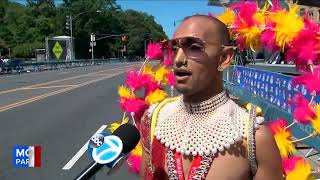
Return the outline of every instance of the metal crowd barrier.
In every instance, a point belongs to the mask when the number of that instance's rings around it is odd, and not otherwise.
[[[2,75],[3,74],[15,73],[27,72],[25,71],[34,72],[38,72],[48,70],[57,70],[65,68],[71,68],[87,66],[99,65],[106,64],[114,63],[135,62],[139,62],[140,60],[141,59],[130,60],[128,59],[112,58],[110,59],[80,59],[68,61],[48,61],[36,62],[20,61],[16,61],[12,63],[7,63],[0,65]]]
[[[293,117],[291,113],[276,105],[267,101],[266,99],[258,95],[260,94],[255,94],[249,90],[241,87],[237,86],[236,77],[234,71],[234,66],[231,66],[224,74],[224,87],[234,96],[239,98],[240,100],[253,103],[259,106],[263,109],[263,114],[266,120],[270,122],[274,120],[279,117],[283,118],[289,121],[290,124],[293,120]],[[303,125],[297,124],[291,127],[291,129],[294,137],[297,138],[305,137],[306,136],[313,132],[311,125]],[[308,139],[302,142],[314,149],[318,152],[320,152],[320,136],[316,136],[316,137]],[[316,97],[314,101],[318,102],[320,101],[320,97]],[[277,72],[277,69],[272,69]],[[251,69],[248,67],[241,67],[246,68]],[[268,68],[267,71],[271,71]],[[280,77],[282,75],[279,73]],[[286,76],[288,75],[283,75]]]

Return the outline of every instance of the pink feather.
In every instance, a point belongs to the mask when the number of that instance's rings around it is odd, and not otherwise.
[[[168,73],[164,76],[166,76],[168,80],[168,84],[171,86],[175,86],[176,82],[175,76],[173,72],[169,72],[171,73]]]
[[[308,100],[301,94],[297,94],[297,96],[296,94],[291,102],[290,100],[290,103],[296,106],[293,113],[293,116],[295,120],[302,124],[307,124],[310,122],[310,118],[314,118],[315,116],[315,114],[310,107],[309,104]]]
[[[273,52],[279,50],[279,48],[276,44],[275,37],[274,39],[275,35],[275,32],[269,29],[267,30],[266,30],[262,32],[260,40],[261,40],[262,47],[263,47],[270,51],[271,52]]]
[[[174,53],[171,49],[167,48],[163,49],[164,53],[163,58],[163,64],[167,67],[173,66],[172,65],[173,61]]]
[[[160,60],[164,57],[162,57],[162,52],[161,47],[162,47],[161,43],[149,43],[147,47],[147,49],[146,58],[150,60]]]
[[[273,134],[276,134],[280,129],[284,129],[287,125],[288,127],[288,124],[286,120],[281,118],[279,118],[277,119],[268,125],[271,130]]]
[[[295,167],[297,163],[298,162],[304,159],[301,157],[292,157],[290,158],[282,158],[282,165],[283,171],[285,174],[286,175],[293,170],[294,170]]]
[[[305,15],[304,19],[305,27],[299,32],[298,36],[294,39],[290,45],[290,47],[286,53],[286,60],[288,61],[292,61],[296,64],[298,69],[304,69],[310,60],[313,64],[320,64],[317,46],[319,42],[316,36],[320,29],[318,24],[312,21],[308,15]]]
[[[258,8],[258,3],[253,1],[242,1],[240,2],[235,4],[231,6],[230,7],[230,8],[235,10],[238,12],[237,15],[236,19],[234,23],[235,28],[241,28],[253,26],[256,24],[256,20],[253,17],[253,15],[257,12]]]
[[[275,12],[281,10],[281,6],[280,5],[279,0],[273,0],[272,2],[273,6],[268,10],[271,12]]]
[[[236,43],[241,51],[245,49],[246,48],[245,45],[245,39],[243,37],[240,36],[236,39]]]
[[[262,32],[260,39],[262,47],[263,47],[272,52],[276,51],[280,49],[276,44],[275,36],[275,32],[272,30],[275,25],[277,25],[273,22],[268,22],[266,25],[266,30]]]
[[[320,92],[320,68],[315,68],[314,71],[314,73],[310,72],[308,72],[302,75],[294,77],[293,82],[294,85],[301,84],[305,86],[308,91],[312,93],[315,92],[317,94],[319,94]]]
[[[149,80],[145,87],[145,95],[147,95],[156,90],[156,89],[160,89],[160,84],[154,80],[150,80],[150,82]]]
[[[140,89],[140,88],[144,87],[147,83],[151,81],[151,79],[150,75],[139,73],[135,70],[130,70],[132,71],[127,71],[127,74],[126,85],[134,90]]]
[[[137,156],[133,155],[130,154],[130,155],[127,160],[128,160],[129,164],[129,168],[130,172],[138,174],[140,173],[140,168],[142,157]]]
[[[144,100],[139,99],[135,98],[121,98],[120,101],[120,106],[125,112],[130,113],[128,114],[134,113],[135,118],[139,121],[142,116],[142,115],[147,108],[149,107],[148,104],[146,104]]]

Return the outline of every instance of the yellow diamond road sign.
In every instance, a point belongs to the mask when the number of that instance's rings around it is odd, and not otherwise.
[[[63,51],[63,49],[58,41],[57,41],[54,46],[52,50],[54,54],[57,59],[60,59],[60,57]]]

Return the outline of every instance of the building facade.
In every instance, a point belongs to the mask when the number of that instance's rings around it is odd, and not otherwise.
[[[302,16],[306,13],[308,13],[312,20],[319,22],[320,22],[320,1],[318,0],[311,1],[309,0],[301,1],[295,0],[286,0],[286,2],[290,5],[295,4],[293,3],[298,3],[298,4],[300,8],[300,15]]]

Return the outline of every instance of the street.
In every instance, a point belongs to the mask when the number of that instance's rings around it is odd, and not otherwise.
[[[91,161],[85,152],[68,171],[62,169],[83,146],[92,135],[103,125],[109,125],[113,122],[121,120],[122,113],[118,103],[117,87],[124,81],[124,72],[135,65],[141,65],[136,63],[125,63],[121,64],[114,64],[76,68],[17,75],[0,76],[0,118],[2,122],[0,129],[0,180],[65,180],[75,178]],[[41,145],[41,168],[13,168],[13,147],[16,145],[24,145],[28,146]],[[95,179],[138,179],[136,175],[129,174],[127,165],[124,165],[117,174],[107,177],[107,168],[105,168],[96,175]]]

